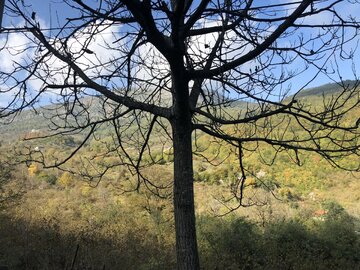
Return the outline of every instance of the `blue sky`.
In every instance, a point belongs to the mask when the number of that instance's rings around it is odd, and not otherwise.
[[[307,86],[307,82],[313,77],[316,70],[310,67],[302,74],[291,81],[291,86],[294,91],[298,90],[303,87],[312,87],[334,81],[338,81],[340,76],[344,79],[354,79],[354,71],[356,76],[360,75],[358,70],[356,70],[350,61],[339,61],[336,63],[332,62],[333,66],[337,65],[336,73],[328,76],[321,74]],[[60,26],[65,18],[73,16],[77,14],[77,11],[72,10],[63,3],[63,1],[57,0],[48,1],[44,0],[34,0],[25,2],[31,3],[32,8],[36,13],[37,18],[41,20],[39,21],[47,27],[58,27],[58,21],[60,21]],[[339,6],[339,11],[343,14],[347,14],[347,12],[355,12],[352,14],[360,14],[359,4],[350,7],[343,4]],[[16,19],[7,17],[5,13],[3,20],[3,26],[9,25],[10,21],[16,21]],[[327,21],[326,14],[324,18],[320,16],[312,19],[319,21]],[[279,0],[274,0],[268,1],[265,3],[279,3],[284,2]],[[355,47],[355,42],[347,45],[347,48]],[[256,5],[263,4],[265,1],[258,0]],[[355,58],[360,60],[359,53],[357,53]]]

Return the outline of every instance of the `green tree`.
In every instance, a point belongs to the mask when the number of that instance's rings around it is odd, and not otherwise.
[[[4,185],[9,182],[11,176],[9,167],[7,166],[0,160],[0,203],[2,203],[6,198],[7,197],[5,193],[6,193],[4,189]]]
[[[0,157],[0,208],[4,206],[7,202],[12,201],[19,197],[22,194],[24,186],[23,177],[16,171],[16,167],[10,161],[5,159],[4,156]]]

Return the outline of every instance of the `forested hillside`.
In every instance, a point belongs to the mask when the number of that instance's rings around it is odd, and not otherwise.
[[[32,140],[47,134],[48,122],[44,120],[45,109],[35,112],[25,111],[11,124],[0,126],[1,137],[0,180],[0,265],[7,265],[11,269],[174,269],[175,264],[172,198],[172,149],[159,137],[151,142],[154,150],[143,157],[154,165],[141,167],[141,174],[145,177],[152,177],[161,188],[159,192],[145,184],[139,188],[135,185],[137,175],[125,166],[115,167],[118,161],[109,148],[113,139],[110,134],[111,126],[102,125],[97,131],[97,136],[91,137],[80,152],[59,169],[46,169],[38,162],[40,153],[58,160],[65,158],[82,143],[83,133],[75,133],[55,140],[51,137]],[[334,167],[316,153],[282,151],[260,143],[249,143],[244,152],[245,168],[247,177],[244,189],[244,204],[250,206],[238,208],[237,201],[231,199],[231,190],[240,173],[236,149],[229,145],[212,139],[207,135],[198,132],[194,138],[195,195],[201,265],[207,269],[360,269],[360,174]],[[303,91],[297,98],[315,110],[323,104],[322,94],[330,98],[340,90],[333,84]],[[101,180],[87,177],[86,170],[109,168]],[[359,159],[339,157],[339,163],[355,170],[359,165]],[[249,104],[239,103],[238,107],[229,107],[229,113],[236,113]],[[360,115],[359,107],[345,121],[354,122]],[[21,154],[26,152],[32,154],[24,158]],[[88,161],[95,166],[90,169]],[[306,135],[298,131],[300,137]]]

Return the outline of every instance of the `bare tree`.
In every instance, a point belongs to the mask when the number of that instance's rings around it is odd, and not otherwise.
[[[343,87],[343,92],[324,100],[322,109],[308,107],[295,94],[320,75],[333,80],[341,73],[338,67],[342,62],[353,63],[358,36],[359,22],[345,10],[359,9],[357,1],[325,0],[313,0],[270,2],[253,0],[223,1],[198,0],[170,1],[149,0],[97,1],[65,0],[63,4],[71,12],[66,19],[57,18],[45,25],[26,1],[8,0],[5,14],[23,20],[14,26],[2,28],[2,39],[8,39],[2,46],[2,52],[16,59],[0,73],[1,84],[0,97],[6,97],[7,103],[0,108],[0,114],[12,119],[23,109],[44,104],[51,98],[53,102],[51,132],[42,136],[60,136],[68,134],[87,133],[70,155],[62,160],[56,159],[47,162],[41,151],[29,151],[30,158],[44,163],[45,167],[61,167],[80,151],[101,125],[112,125],[114,132],[113,141],[103,143],[107,150],[103,155],[118,155],[118,161],[93,171],[93,177],[100,179],[110,170],[125,164],[138,178],[137,189],[142,184],[157,193],[167,186],[155,183],[142,174],[142,167],[157,161],[152,155],[153,133],[158,140],[161,134],[171,142],[174,156],[173,198],[176,236],[177,269],[200,269],[196,241],[193,180],[193,155],[192,136],[198,132],[203,132],[236,148],[242,173],[232,188],[233,195],[242,205],[244,183],[246,176],[243,164],[243,152],[249,144],[255,149],[269,143],[277,151],[288,151],[299,162],[299,150],[310,151],[320,154],[335,166],[345,167],[337,158],[349,155],[359,156],[359,119],[343,122],[348,113],[359,107],[358,82],[350,86],[340,79],[339,86]],[[295,78],[303,79],[303,84],[292,92],[294,96],[286,97]],[[24,43],[14,47],[10,41],[14,34],[20,35]],[[248,107],[237,112],[232,106],[242,100]],[[79,172],[88,175],[90,159],[82,163],[88,170]],[[353,71],[356,79],[355,65]]]

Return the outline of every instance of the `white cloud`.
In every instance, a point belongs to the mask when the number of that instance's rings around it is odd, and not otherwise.
[[[14,100],[21,101],[23,95],[16,96],[19,92],[19,85],[17,85],[17,80],[26,76],[26,72],[19,67],[29,62],[30,62],[33,57],[34,50],[29,45],[31,41],[28,36],[24,33],[3,33],[0,37],[0,108],[8,107]],[[11,105],[14,106],[15,104]]]
[[[112,50],[113,43],[116,39],[116,34],[119,30],[120,26],[107,26],[106,23],[103,25],[99,25],[97,29],[98,34],[95,34],[91,31],[92,27],[85,28],[67,41],[67,51],[70,52],[73,57],[76,64],[84,70],[87,75],[92,78],[97,77],[99,73],[108,74],[114,70],[115,66],[111,64],[111,60],[115,58],[116,51]],[[67,78],[69,74],[68,65],[53,55],[46,58],[40,66],[36,74],[38,78],[29,79],[29,85],[34,89],[39,90],[46,84],[64,84],[66,79],[69,83],[73,83],[73,76]],[[65,53],[63,45],[63,40],[48,40],[52,45],[58,49],[61,53]],[[45,51],[35,55],[39,59]],[[85,47],[93,53],[84,53]],[[56,95],[60,91],[50,90]],[[46,82],[42,81],[46,77]]]
[[[29,40],[24,34],[20,33],[11,33],[6,37],[0,38],[0,46],[1,50],[0,51],[0,70],[4,72],[10,72],[13,70],[17,63],[21,64],[28,59],[31,59],[33,51],[28,49]]]

